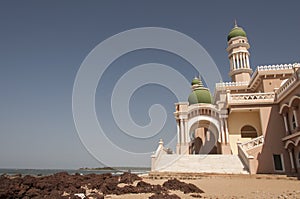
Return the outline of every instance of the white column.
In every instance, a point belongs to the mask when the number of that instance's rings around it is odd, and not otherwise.
[[[241,68],[244,68],[243,53],[240,53],[241,61]]]
[[[293,154],[291,149],[288,149],[290,159],[291,167],[293,170],[295,169],[294,164]]]
[[[220,131],[221,135],[221,143],[225,143],[225,139],[224,130],[223,118],[222,120],[221,118],[220,123],[221,129],[220,127],[221,133]]]
[[[241,68],[240,67],[239,55],[237,53],[236,57],[237,69]]]
[[[176,120],[177,128],[177,143],[180,144],[181,142],[180,131],[179,122],[180,121]]]
[[[289,131],[287,118],[287,114],[285,113],[284,112],[283,117],[285,126],[286,134],[287,135],[289,135]]]
[[[249,57],[247,53],[246,58],[247,64],[247,68],[250,68]]]
[[[242,53],[239,53],[240,61],[240,68],[243,68],[243,62]]]
[[[293,113],[295,120],[297,130],[299,127],[297,114],[297,110],[296,107],[293,107]]]
[[[243,68],[243,58],[242,53],[239,53],[240,57],[240,68]]]
[[[225,131],[226,139],[226,143],[229,143],[229,138],[228,125],[226,117],[224,120],[225,126]]]
[[[246,66],[246,55],[247,54],[243,53],[243,64],[244,68],[248,68]]]
[[[184,130],[183,119],[180,119],[180,126],[181,134],[180,132],[181,136],[181,144],[184,143],[185,143],[185,141],[184,136],[185,138],[184,134]]]
[[[236,69],[236,58],[234,54],[232,55],[233,59],[232,58],[233,61],[233,69]]]
[[[189,132],[188,131],[188,127],[187,120],[184,120],[185,132],[185,142],[187,143],[188,142]]]

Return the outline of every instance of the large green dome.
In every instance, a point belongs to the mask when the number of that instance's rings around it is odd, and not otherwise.
[[[207,103],[211,104],[212,102],[210,91],[206,88],[205,88],[201,87],[203,88],[198,88],[193,91],[192,92],[189,96],[188,99],[189,105],[200,103]]]
[[[244,28],[239,27],[236,25],[229,33],[227,37],[227,41],[228,41],[232,38],[234,37],[241,36],[246,37],[246,32],[242,29]]]

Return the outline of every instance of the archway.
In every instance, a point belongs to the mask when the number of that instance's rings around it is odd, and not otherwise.
[[[219,130],[218,128],[212,121],[208,120],[197,120],[190,126],[189,131],[189,136],[190,140],[189,145],[189,153],[192,154],[217,154],[217,141],[219,137]]]

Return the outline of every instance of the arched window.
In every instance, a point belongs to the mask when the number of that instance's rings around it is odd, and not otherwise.
[[[292,121],[292,125],[293,129],[296,129],[296,120],[294,115],[293,114]]]
[[[257,137],[257,132],[255,128],[249,125],[246,125],[242,127],[241,132],[241,137],[244,138],[253,138]]]

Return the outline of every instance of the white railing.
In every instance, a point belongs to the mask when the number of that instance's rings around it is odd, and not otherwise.
[[[250,166],[249,159],[253,159],[254,158],[253,156],[249,156],[247,152],[240,146],[241,144],[242,143],[238,143],[238,155],[241,160],[247,168],[249,171],[250,173]]]
[[[197,116],[202,115],[206,115],[217,118],[219,117],[219,111],[213,106],[208,104],[206,105],[197,104],[189,106],[188,117],[190,119]]]
[[[264,143],[264,138],[263,136],[259,136],[259,137],[253,139],[247,142],[243,143],[237,143],[238,147],[238,155],[244,164],[248,169],[251,174],[255,172],[252,171],[253,168],[252,167],[251,161],[255,158],[246,152],[256,147],[262,146]]]
[[[220,88],[218,89],[223,88],[229,87],[244,86],[248,86],[249,82],[247,81],[243,82],[226,82],[216,83],[216,88]]]
[[[227,96],[227,100],[229,104],[235,104],[252,103],[273,103],[275,98],[275,93],[273,92],[269,92],[265,93],[248,93],[236,94],[232,94],[228,93]]]
[[[271,65],[257,66],[257,67],[252,76],[252,80],[256,79],[254,78],[258,73],[258,71],[267,71],[276,70],[274,71],[283,70],[288,70],[292,69],[296,67],[299,67],[299,63],[296,63],[292,64],[287,64]],[[251,80],[250,85],[252,82]]]
[[[252,139],[249,141],[242,143],[241,146],[243,149],[247,151],[254,148],[254,147],[262,145],[264,142],[264,138],[263,136],[259,136],[259,137]]]
[[[289,69],[293,69],[293,66],[296,64],[281,64],[277,65],[270,65],[258,66],[257,69],[258,71],[262,71],[277,70],[282,70]]]
[[[154,171],[156,169],[157,163],[158,163],[160,158],[163,154],[167,154],[168,153],[167,149],[164,148],[162,139],[160,139],[158,148],[157,149],[153,155],[151,157],[151,171]]]
[[[276,91],[277,97],[278,98],[287,90],[293,85],[294,85],[295,82],[300,79],[300,69],[298,69],[297,72],[292,75],[280,88]]]

